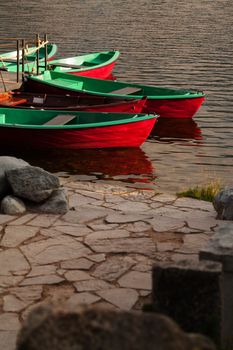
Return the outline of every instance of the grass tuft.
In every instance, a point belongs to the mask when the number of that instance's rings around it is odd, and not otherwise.
[[[194,188],[190,188],[187,190],[186,191],[177,193],[177,196],[180,197],[188,197],[202,200],[212,202],[215,196],[221,189],[221,185],[219,181],[213,181],[208,184],[200,186],[195,186]]]

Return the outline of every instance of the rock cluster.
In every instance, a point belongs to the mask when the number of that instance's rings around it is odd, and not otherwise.
[[[60,307],[60,310],[43,306],[31,312],[24,326],[19,333],[17,345],[17,350],[29,349],[34,350],[49,350],[53,349],[60,350],[70,350],[75,349],[86,350],[90,349],[95,350],[116,350],[120,349],[131,350],[151,350],[155,349],[174,350],[178,349],[181,350],[214,350],[215,346],[210,340],[200,335],[190,335],[182,331],[177,324],[167,317],[158,314],[111,310],[104,308],[91,306],[87,307],[83,306],[71,311]]]
[[[233,220],[233,187],[229,188],[224,189],[217,194],[214,199],[213,203],[214,207],[217,212],[217,217],[218,219],[229,220]]]
[[[59,178],[56,176],[46,171],[41,168],[32,166],[23,160],[12,157],[2,156],[0,159],[0,189],[1,209],[1,213],[10,215],[21,214],[27,210],[44,213],[55,214],[65,214],[68,210],[68,203],[64,189],[60,187]]]

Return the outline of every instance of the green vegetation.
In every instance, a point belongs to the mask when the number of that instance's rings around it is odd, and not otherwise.
[[[196,186],[193,188],[191,188],[183,192],[178,193],[176,194],[180,197],[189,197],[193,198],[207,201],[212,202],[215,196],[221,189],[221,185],[219,181],[213,181],[209,183],[210,184],[200,186]]]

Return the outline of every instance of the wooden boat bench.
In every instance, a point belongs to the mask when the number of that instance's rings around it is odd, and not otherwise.
[[[64,114],[60,114],[56,116],[50,120],[43,124],[44,125],[65,125],[65,124],[78,117],[75,115]]]
[[[83,68],[83,65],[70,64],[66,63],[55,63],[53,64],[49,64],[49,67],[53,68],[51,69],[58,67],[68,68],[73,69],[78,69]]]
[[[124,95],[133,94],[133,93],[141,91],[141,88],[133,87],[126,87],[116,90],[111,91],[108,93],[115,94],[122,94]]]

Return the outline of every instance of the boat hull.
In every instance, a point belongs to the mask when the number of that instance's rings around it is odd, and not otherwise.
[[[161,100],[148,98],[146,105],[143,110],[143,112],[153,113],[157,113],[160,117],[167,118],[176,118],[183,119],[192,118],[200,108],[204,100],[204,97],[195,97],[197,98],[177,99],[163,99]]]
[[[79,76],[83,76],[100,79],[108,79],[112,72],[116,63],[116,61],[114,62],[102,67],[89,69],[90,70],[80,71],[73,71],[67,72],[67,73]]]
[[[23,148],[28,149],[29,147],[33,149],[81,149],[127,147],[139,147],[146,139],[150,133],[155,123],[155,119],[149,119],[147,120],[139,121],[127,124],[115,125],[81,129],[68,129],[64,130],[58,129],[45,129],[41,130],[35,129],[26,129],[14,127],[0,127],[0,146],[6,148],[8,145],[10,149],[13,144],[23,149]]]
[[[205,99],[204,94],[196,97],[171,98],[154,98],[147,95],[147,102],[143,108],[142,113],[154,113],[158,114],[162,118],[192,118],[199,109]],[[99,96],[112,97],[112,95],[107,93],[97,93],[99,92],[92,93],[69,89],[64,87],[45,84],[39,80],[28,79],[23,88],[26,91],[31,91],[39,93],[43,92],[44,93],[52,94],[63,95],[67,94],[73,96]],[[141,96],[127,95],[119,95],[118,98],[122,98],[132,100]]]

